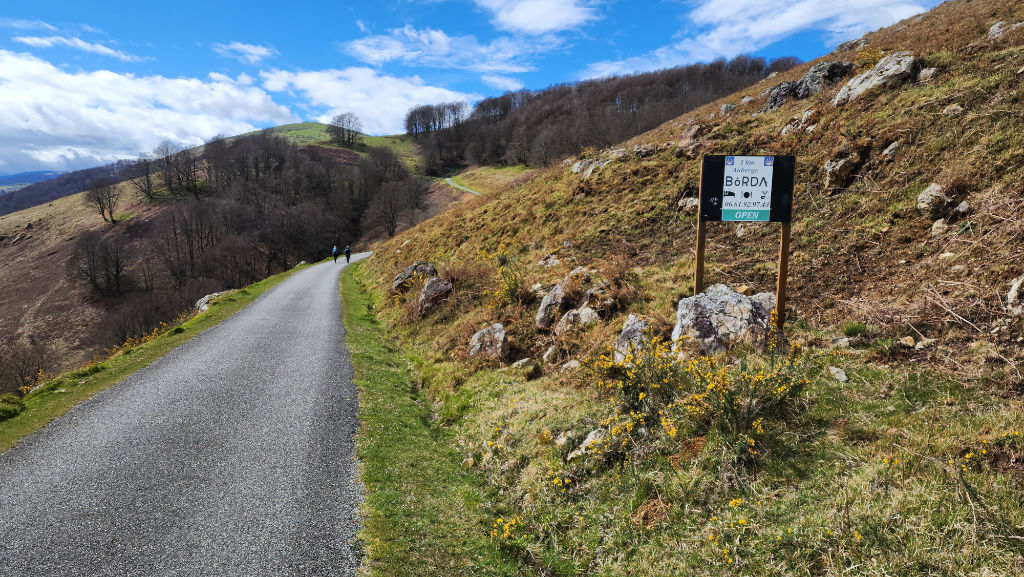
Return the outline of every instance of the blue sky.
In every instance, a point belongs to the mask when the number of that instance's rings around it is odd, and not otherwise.
[[[0,174],[32,170],[81,168],[149,152],[163,139],[195,146],[216,134],[234,134],[268,126],[308,120],[325,121],[338,112],[356,112],[370,134],[401,132],[404,113],[413,105],[455,100],[475,101],[516,88],[540,89],[555,83],[615,74],[626,74],[744,54],[773,58],[792,55],[808,61],[829,52],[836,44],[934,7],[938,0],[658,0],[647,2],[616,0],[402,0],[395,2],[240,2],[180,0],[174,3],[74,2],[8,2],[0,12]]]

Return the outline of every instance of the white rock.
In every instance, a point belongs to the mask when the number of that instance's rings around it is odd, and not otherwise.
[[[595,429],[589,433],[582,443],[567,456],[567,461],[571,461],[577,457],[586,454],[588,450],[590,450],[606,436],[604,429]]]
[[[748,298],[720,283],[710,287],[703,293],[679,300],[677,311],[677,322],[672,334],[673,341],[688,337],[698,342],[702,349],[709,351],[717,350],[738,343],[754,344],[762,339],[767,332],[770,313],[775,303],[775,294],[763,293]]]
[[[828,369],[833,378],[840,382],[848,382],[848,378],[844,370],[841,368],[833,366],[829,366]]]
[[[892,143],[883,150],[883,156],[888,158],[894,155],[898,150],[902,144],[902,140],[897,140]]]
[[[630,314],[624,323],[623,328],[617,339],[613,357],[614,362],[621,363],[630,352],[644,348],[649,340],[649,336],[647,332],[650,327],[648,321],[644,318],[634,314]]]
[[[558,336],[563,336],[568,333],[599,322],[600,318],[599,314],[592,308],[588,307],[573,309],[565,313],[556,325],[553,332]]]
[[[949,226],[944,219],[939,219],[934,222],[931,228],[930,234],[933,238],[940,236],[944,234],[949,230]]]
[[[894,86],[910,78],[916,61],[912,53],[904,51],[891,54],[880,60],[873,69],[851,79],[837,94],[833,101],[833,105],[841,106],[857,98],[864,93],[875,88],[886,86]]]
[[[1007,294],[1007,309],[1011,316],[1019,316],[1024,315],[1024,274],[1013,281]]]
[[[231,291],[220,291],[222,292],[213,293],[205,296],[201,298],[195,303],[194,308],[199,312],[204,312],[209,309],[210,304],[213,299],[217,298],[226,294]]]

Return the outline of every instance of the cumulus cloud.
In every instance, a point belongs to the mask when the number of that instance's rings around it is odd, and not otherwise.
[[[10,28],[20,30],[40,30],[55,31],[58,29],[42,20],[34,19],[24,19],[0,18],[0,27]]]
[[[474,0],[478,6],[490,12],[492,16],[492,23],[499,29],[522,34],[537,35],[573,29],[599,17],[593,2],[588,0]]]
[[[474,102],[480,99],[479,95],[462,93],[440,87],[427,85],[419,76],[399,77],[380,74],[371,68],[361,67],[351,67],[340,70],[298,71],[275,70],[260,72],[263,88],[272,92],[300,92],[307,102],[325,111],[316,119],[322,122],[329,122],[334,115],[346,112],[353,112],[359,117],[366,131],[372,134],[396,134],[404,131],[404,118],[409,109],[417,105],[456,101]]]
[[[478,72],[495,72],[514,73],[533,70],[533,66],[527,62],[529,56],[552,49],[560,43],[556,37],[548,36],[526,42],[500,37],[487,44],[480,44],[474,36],[449,36],[444,31],[429,28],[421,29],[408,25],[402,28],[394,29],[387,34],[373,35],[346,43],[343,47],[347,53],[364,62],[375,65],[396,61],[404,64],[470,70]]]
[[[279,54],[276,50],[263,46],[243,43],[235,41],[228,44],[213,43],[214,51],[221,55],[238,60],[240,62],[252,65],[257,64],[264,59]]]
[[[899,0],[700,0],[688,15],[693,27],[679,32],[675,42],[640,56],[591,64],[582,75],[587,78],[652,70],[752,52],[801,31],[818,30],[832,43],[850,39],[924,11],[931,6]],[[936,0],[922,0],[934,5]]]
[[[0,157],[6,161],[5,171],[16,172],[24,170],[82,168],[136,155],[141,151],[150,151],[164,138],[185,145],[197,145],[217,134],[236,134],[256,130],[258,125],[279,124],[298,120],[287,108],[276,104],[264,90],[228,79],[212,78],[208,81],[192,78],[141,77],[104,70],[67,72],[34,55],[0,50],[0,133]]]
[[[518,79],[505,76],[488,74],[481,77],[481,81],[485,84],[494,88],[505,91],[514,91],[522,89],[524,87],[524,83]]]
[[[11,39],[16,42],[37,48],[47,48],[57,46],[61,46],[96,54],[113,57],[126,62],[139,62],[144,60],[143,58],[119,51],[98,43],[90,43],[74,37],[51,36],[47,37],[27,36],[22,36]]]

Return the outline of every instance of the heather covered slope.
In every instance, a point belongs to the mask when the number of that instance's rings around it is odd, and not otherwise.
[[[1024,319],[1012,287],[1024,274],[1024,116],[1020,101],[1024,72],[1024,4],[990,1],[953,1],[673,121],[607,151],[587,150],[518,187],[467,202],[382,244],[358,272],[432,402],[433,420],[494,499],[480,505],[494,522],[467,520],[504,556],[521,564],[521,575],[1007,575],[1024,573],[1024,473],[1022,384]],[[665,343],[616,361],[608,353],[631,313],[646,317],[650,336],[668,338],[679,299],[692,293],[697,183],[701,154],[795,154],[797,165],[787,337],[804,352],[786,357],[741,347],[713,356],[678,360]],[[710,223],[707,282],[774,291],[777,225]],[[602,281],[612,302],[594,319],[537,328],[537,315],[556,283],[575,307]],[[391,291],[395,275],[417,260],[432,261],[453,292],[424,313],[418,290],[426,278],[414,277],[405,293]],[[849,82],[903,51],[914,57],[907,74],[838,105],[832,103]],[[496,322],[504,325],[508,351],[498,360],[470,356],[471,336]],[[850,62],[852,69],[807,95],[799,89],[813,67],[828,62]],[[513,362],[527,358],[540,363],[540,373]],[[465,574],[502,574],[476,565]],[[578,266],[593,270],[569,279]],[[431,281],[429,295],[445,288]]]

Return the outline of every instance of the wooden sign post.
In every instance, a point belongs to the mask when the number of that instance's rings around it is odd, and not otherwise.
[[[699,208],[694,284],[696,295],[704,291],[704,267],[706,236],[706,222],[713,221],[735,222],[778,222],[783,225],[779,253],[776,301],[776,329],[781,336],[785,319],[786,289],[788,277],[788,262],[793,189],[795,170],[795,156],[748,156],[704,155],[700,169]]]

